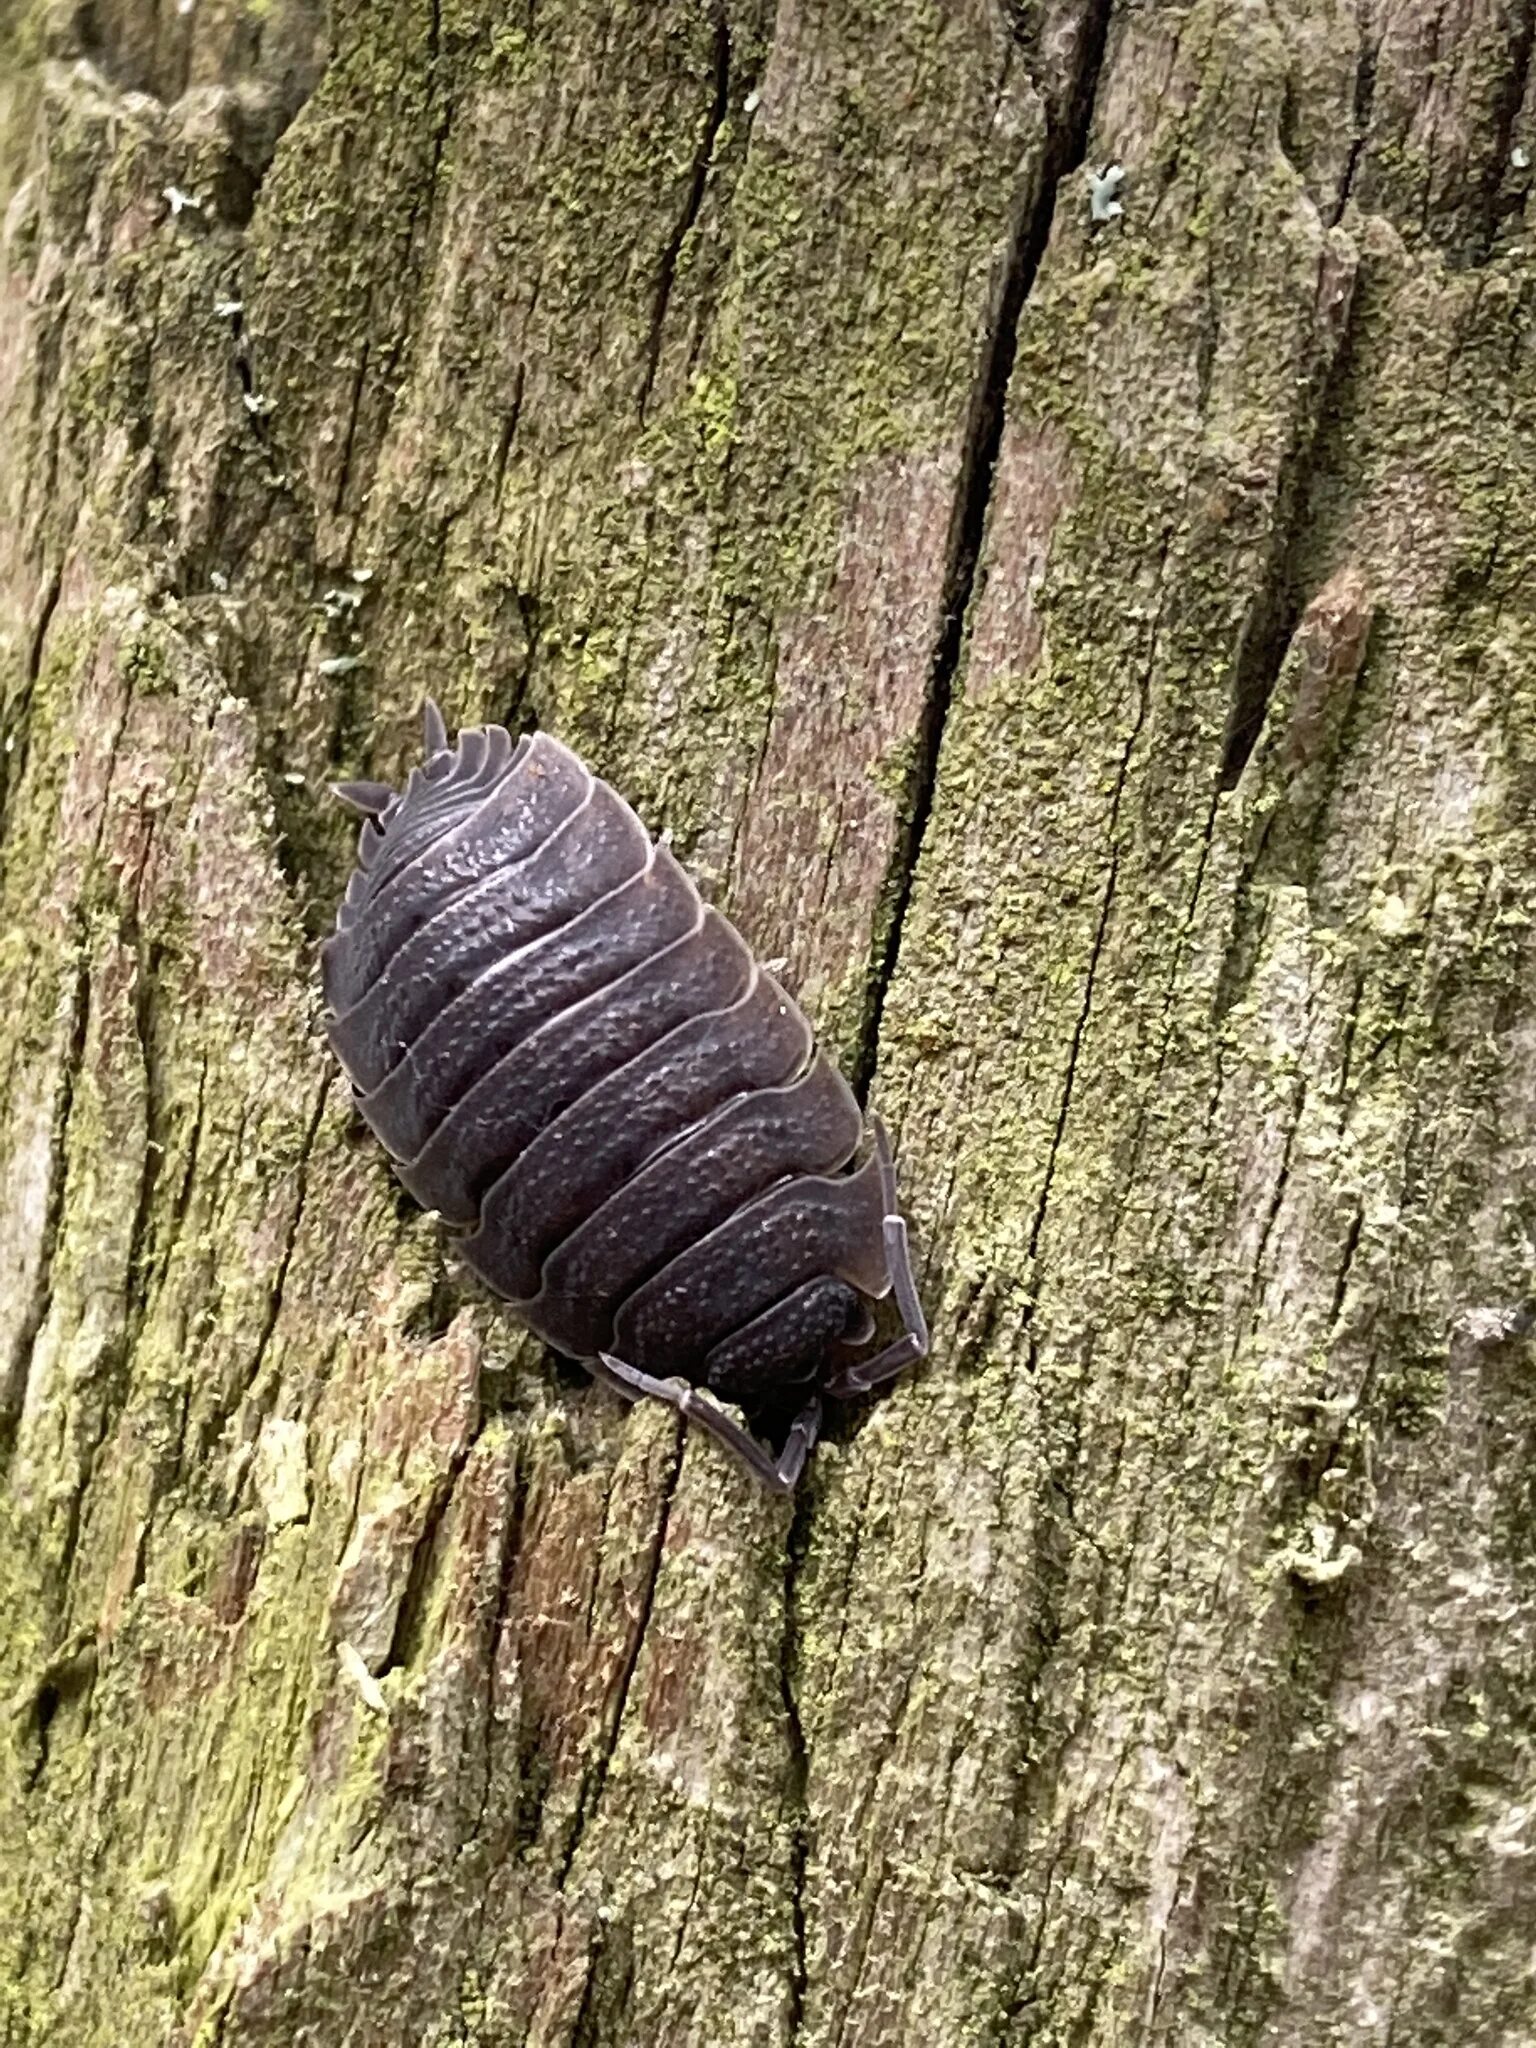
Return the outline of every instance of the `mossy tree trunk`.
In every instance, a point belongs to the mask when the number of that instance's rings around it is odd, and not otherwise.
[[[1536,144],[1530,0],[1462,5],[777,0],[334,0],[103,0],[10,24],[2,67],[0,1197],[0,2033],[9,2045],[690,2044],[1510,2044],[1536,2028],[1536,1393],[1531,1350],[1536,1070],[1536,258],[1524,213]],[[429,687],[454,719],[538,720],[617,779],[792,981],[896,1130],[937,1345],[889,1399],[841,1421],[794,1504],[775,1502],[662,1410],[626,1412],[521,1339],[395,1190],[320,1041],[314,953],[351,852],[327,779],[400,770]]]

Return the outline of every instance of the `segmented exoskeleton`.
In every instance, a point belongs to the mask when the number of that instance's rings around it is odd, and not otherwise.
[[[863,1163],[864,1120],[848,1084],[814,1044],[808,1020],[630,807],[567,748],[542,732],[515,741],[499,726],[463,730],[452,747],[435,705],[425,708],[426,759],[398,792],[377,783],[338,784],[336,793],[365,816],[356,867],[322,958],[328,1034],[366,1118],[411,1194],[461,1232],[460,1255],[542,1338],[627,1396],[665,1399],[729,1446],[772,1488],[792,1489],[820,1429],[822,1394],[848,1398],[891,1377],[928,1348],[886,1136],[877,1118]],[[760,1416],[795,1400],[798,1411],[776,1457],[709,1397],[712,1392]],[[870,1356],[874,1324],[866,1304],[894,1292],[905,1332]]]

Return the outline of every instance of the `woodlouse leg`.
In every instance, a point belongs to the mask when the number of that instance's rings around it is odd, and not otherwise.
[[[424,750],[429,759],[439,753],[447,750],[448,740],[446,726],[440,709],[434,699],[428,695],[423,704]]]
[[[927,1347],[910,1334],[896,1340],[872,1357],[845,1368],[825,1383],[823,1391],[832,1399],[851,1399],[868,1392],[892,1379],[925,1354]]]
[[[796,1418],[777,1460],[747,1431],[737,1424],[704,1392],[680,1380],[659,1380],[606,1353],[585,1362],[593,1375],[629,1401],[649,1396],[677,1408],[684,1418],[700,1426],[734,1454],[771,1491],[788,1494],[795,1487],[821,1428],[821,1400],[811,1400]]]
[[[874,1356],[844,1368],[826,1383],[825,1390],[832,1398],[850,1398],[869,1391],[892,1378],[929,1351],[929,1332],[911,1268],[909,1236],[905,1221],[900,1212],[894,1164],[888,1133],[881,1117],[872,1116],[871,1123],[884,1203],[883,1236],[894,1296],[904,1324],[904,1334]]]

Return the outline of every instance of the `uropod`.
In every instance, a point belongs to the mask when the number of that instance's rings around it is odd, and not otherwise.
[[[381,783],[336,784],[335,793],[364,817],[356,865],[322,956],[327,1034],[360,1109],[410,1193],[457,1231],[460,1256],[536,1335],[627,1398],[657,1397],[712,1434],[776,1492],[794,1488],[820,1429],[823,1397],[850,1399],[887,1381],[928,1349],[887,1136],[878,1117],[866,1124],[848,1083],[815,1044],[807,1018],[626,802],[569,749],[543,732],[513,740],[502,727],[465,728],[451,745],[438,707],[425,706],[425,758],[398,792]],[[903,1333],[877,1349],[869,1304],[894,1294]],[[735,1403],[757,1427],[789,1421],[776,1453],[718,1403]]]

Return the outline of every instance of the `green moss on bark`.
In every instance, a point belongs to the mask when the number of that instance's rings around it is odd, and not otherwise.
[[[322,78],[306,8],[202,10],[185,30],[124,1],[93,55],[60,41],[5,259],[1,934],[6,1384],[0,1693],[14,1709],[0,1797],[0,2013],[16,2042],[537,2042],[1497,2040],[1525,2015],[1528,1492],[1530,754],[1529,256],[1504,167],[1499,33],[1478,31],[1437,84],[1457,105],[1429,162],[1420,57],[1389,39],[1363,98],[1355,26],[1331,15],[1111,14],[1102,77],[1088,16],[849,10],[342,8]],[[625,1415],[516,1339],[362,1145],[318,1042],[312,951],[350,854],[329,775],[400,771],[428,688],[458,717],[539,718],[619,775],[853,1051],[896,903],[906,907],[876,1050],[938,1338],[933,1359],[869,1412],[838,1418],[792,1513],[655,1410]],[[956,672],[940,672],[970,487],[988,518]],[[1008,273],[1027,284],[995,473],[977,459],[1010,338],[992,346]],[[1124,162],[1124,215],[1095,225],[1084,170]]]

